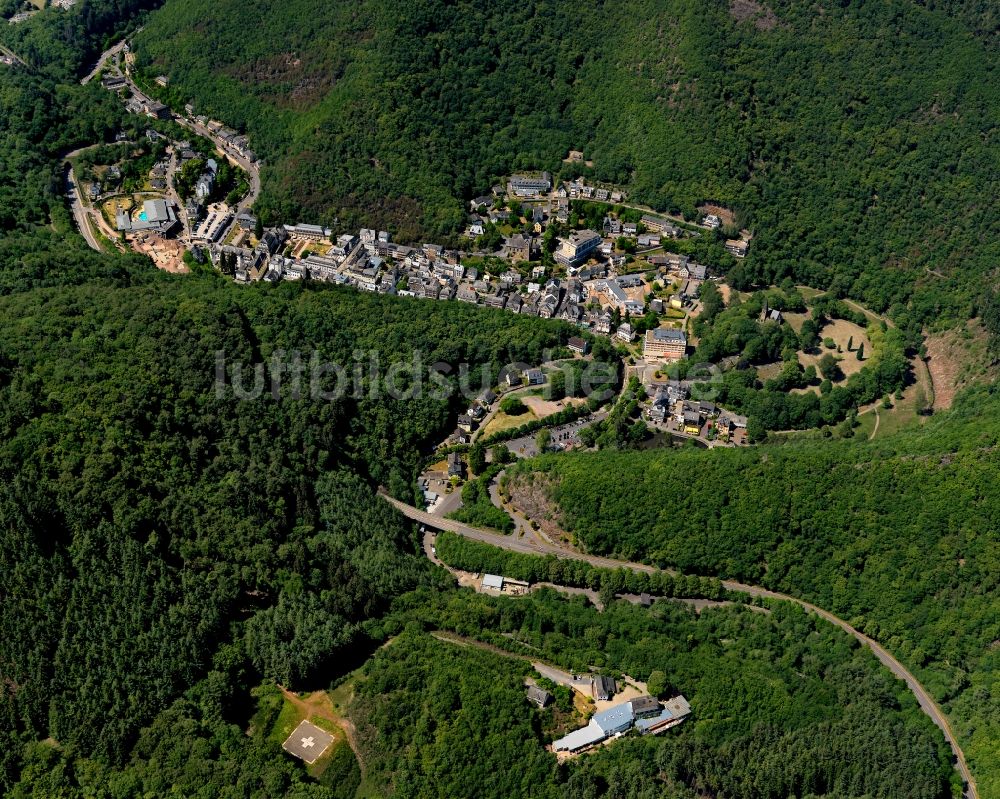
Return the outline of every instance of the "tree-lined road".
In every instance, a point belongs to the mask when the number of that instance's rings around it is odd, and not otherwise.
[[[791,602],[835,625],[869,648],[878,660],[907,685],[922,709],[941,730],[954,755],[955,766],[964,782],[966,799],[978,799],[978,792],[964,755],[942,710],[914,675],[882,646],[835,615],[804,600],[760,587],[725,580],[721,582],[727,589],[745,593],[751,596]],[[653,566],[580,553],[555,545],[533,539],[528,542],[433,515],[395,499],[380,488],[380,495],[409,519],[438,530],[444,530],[510,551],[526,554],[549,555],[562,559],[581,560],[600,568],[621,568],[650,573],[660,571]]]
[[[91,81],[99,72],[107,62],[108,60],[121,52],[127,44],[127,40],[123,40],[102,53],[93,69],[85,77],[81,79],[80,84],[85,85]]]
[[[98,252],[103,251],[91,225],[89,215],[83,203],[78,182],[77,182],[72,167],[67,164],[66,169],[66,194],[70,202],[74,219],[81,234],[91,248]]]
[[[5,55],[21,66],[26,68],[30,68],[28,64],[16,54],[8,48],[1,44],[0,45],[0,54]]]

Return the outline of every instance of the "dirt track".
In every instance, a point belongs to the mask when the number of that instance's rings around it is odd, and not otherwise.
[[[340,727],[343,731],[359,765],[363,779],[365,774],[365,764],[361,756],[357,740],[357,731],[354,725],[350,720],[335,713],[331,700],[326,691],[315,691],[305,699],[279,685],[284,698],[296,707],[307,719],[312,716],[324,719]]]

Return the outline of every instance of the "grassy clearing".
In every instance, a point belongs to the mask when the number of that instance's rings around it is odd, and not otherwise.
[[[482,438],[488,437],[493,434],[502,431],[518,427],[521,425],[539,418],[534,412],[530,410],[517,416],[510,416],[502,412],[498,412],[490,421],[486,426],[480,436]]]
[[[861,371],[865,362],[857,359],[856,352],[848,350],[848,342],[852,343],[851,349],[855,350],[863,344],[865,358],[871,355],[872,347],[865,330],[859,326],[846,320],[837,319],[823,326],[819,334],[821,339],[832,338],[836,346],[831,350],[821,343],[816,353],[799,353],[799,362],[805,367],[812,365],[817,367],[821,358],[828,352],[834,354],[839,360],[840,369],[843,374],[842,383],[851,375]]]
[[[281,703],[281,709],[275,721],[267,735],[267,740],[271,743],[280,748],[284,742],[299,723],[307,716],[301,709],[283,697],[280,697]]]

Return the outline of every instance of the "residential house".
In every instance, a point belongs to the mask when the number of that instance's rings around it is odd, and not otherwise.
[[[624,323],[617,328],[616,337],[620,340],[626,343],[630,343],[634,340],[635,336],[632,326],[628,323]]]
[[[718,436],[724,440],[729,440],[739,430],[745,431],[747,426],[747,417],[727,411],[722,411],[715,423]]]
[[[500,282],[502,286],[508,289],[518,285],[522,282],[522,277],[520,273],[514,270],[508,270],[500,275]]]
[[[655,396],[651,404],[647,415],[653,422],[663,423],[670,414],[670,410],[673,403],[667,391],[660,389]]]
[[[726,250],[735,257],[739,258],[743,258],[746,256],[748,248],[748,242],[738,239],[730,239],[725,242]]]
[[[340,256],[345,258],[353,252],[358,245],[359,241],[358,236],[351,234],[341,234],[337,239],[331,251],[334,255]]]
[[[473,304],[477,304],[479,300],[479,297],[475,290],[469,286],[463,285],[457,289],[456,298],[459,301]]]
[[[532,685],[527,688],[527,699],[533,704],[540,708],[544,708],[552,702],[553,698],[551,694],[536,686]]]
[[[702,425],[702,416],[697,410],[690,408],[684,411],[683,416],[683,429],[686,434],[693,435],[699,435]]]
[[[555,315],[559,302],[558,294],[546,293],[539,302],[538,307],[538,313],[539,317],[549,319]]]
[[[571,337],[568,341],[567,346],[571,351],[582,355],[586,354],[589,348],[589,343],[584,339],[580,337]]]
[[[449,477],[456,477],[464,479],[466,475],[466,465],[459,453],[453,452],[448,455],[447,462],[448,473]]]
[[[503,374],[500,381],[501,386],[510,389],[522,386],[523,384],[523,380],[520,372],[515,369],[510,369]]]
[[[607,676],[600,675],[594,677],[592,681],[592,686],[593,698],[597,701],[607,701],[611,699],[617,691],[617,686],[614,679]]]
[[[578,304],[571,302],[567,302],[559,316],[560,319],[575,324],[581,320],[583,316],[583,310]]]

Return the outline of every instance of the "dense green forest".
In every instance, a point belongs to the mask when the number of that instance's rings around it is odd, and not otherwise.
[[[736,799],[797,796],[947,797],[951,770],[935,729],[920,713],[913,698],[875,665],[874,659],[842,633],[781,602],[766,614],[736,607],[708,609],[699,614],[681,603],[659,602],[648,610],[620,600],[599,614],[581,597],[566,601],[550,590],[517,599],[489,598],[469,592],[424,593],[403,599],[391,626],[404,631],[364,666],[350,711],[360,731],[364,757],[381,794],[408,797],[633,797],[714,795]],[[527,660],[541,657],[572,672],[594,667],[609,675],[626,674],[643,681],[659,671],[668,691],[680,691],[690,700],[694,715],[680,727],[656,738],[626,739],[560,767],[539,745],[555,736],[556,715],[563,717],[563,729],[574,727],[569,704],[538,712],[524,698],[523,678],[533,672]],[[447,631],[478,639],[518,659],[434,639],[420,629]]]
[[[990,198],[998,195],[998,152],[994,138],[1000,105],[994,11],[977,4],[847,3],[782,0],[770,4],[647,0],[580,5],[553,0],[448,3],[443,0],[257,3],[171,0],[136,39],[139,58],[151,75],[166,71],[173,81],[167,95],[247,130],[267,162],[262,212],[273,219],[309,218],[356,229],[361,221],[393,230],[403,238],[456,232],[462,222],[462,202],[515,168],[584,169],[561,164],[568,148],[584,149],[595,162],[594,177],[628,183],[634,200],[693,216],[698,203],[710,198],[732,206],[756,234],[748,259],[730,272],[736,285],[793,279],[853,296],[902,323],[937,326],[969,316],[980,300],[981,280],[997,263],[1000,219]],[[729,9],[746,6],[761,12],[740,23]]]
[[[985,797],[1000,787],[995,751],[1000,738],[996,641],[1000,639],[1000,541],[996,532],[1000,511],[997,494],[1000,399],[991,389],[966,395],[955,410],[925,425],[876,444],[790,442],[758,450],[603,453],[547,457],[525,465],[507,481],[540,481],[558,506],[558,519],[588,550],[677,567],[686,572],[739,579],[803,597],[835,613],[877,639],[913,669],[950,715]]]
[[[220,640],[239,640],[254,671],[294,685],[312,678],[351,653],[360,621],[384,612],[393,596],[417,584],[424,574],[407,526],[373,497],[371,486],[382,482],[407,496],[424,448],[443,436],[463,399],[428,396],[398,401],[367,393],[327,402],[289,394],[246,402],[214,388],[216,351],[248,364],[268,361],[275,351],[314,348],[326,359],[351,365],[356,351],[378,349],[385,365],[408,356],[419,340],[425,362],[491,364],[494,378],[502,362],[538,359],[543,348],[559,344],[568,330],[539,320],[516,320],[455,304],[392,301],[302,285],[248,293],[218,278],[157,278],[129,288],[100,284],[28,291],[0,298],[0,431],[0,516],[4,533],[0,540],[0,657],[10,689],[4,703],[5,724],[32,737],[50,735],[68,748],[118,761],[125,757],[139,729],[205,671]],[[17,748],[3,746],[6,769],[15,768]]]
[[[0,43],[6,44],[24,60],[32,71],[56,79],[73,79],[88,72],[104,48],[138,28],[145,12],[161,5],[163,0],[85,0],[65,9],[48,6],[29,20],[14,25],[0,24]],[[0,13],[7,17],[13,10],[7,7],[11,0],[5,0],[0,6]]]
[[[285,389],[248,402],[216,387],[217,352],[233,364],[266,364],[264,386],[294,351],[351,366],[376,349],[384,368],[421,348],[421,379],[435,362],[482,364],[493,379],[504,362],[534,362],[573,332],[564,325],[455,304],[385,299],[307,283],[243,289],[202,271],[183,278],[156,274],[144,258],[92,253],[74,233],[62,194],[62,154],[150,124],[125,119],[114,97],[76,82],[109,39],[138,26],[149,3],[85,0],[69,11],[48,9],[16,27],[0,23],[0,39],[29,61],[29,69],[0,67],[0,793],[17,797],[339,797],[334,787],[312,782],[262,734],[271,704],[251,691],[263,681],[319,686],[354,669],[394,633],[403,633],[366,665],[354,711],[372,755],[373,777],[403,795],[464,795],[467,777],[504,776],[486,789],[510,795],[530,776],[539,795],[584,796],[947,796],[952,779],[940,738],[899,685],[840,633],[791,609],[722,608],[701,614],[664,601],[649,612],[612,600],[606,613],[547,594],[517,602],[456,592],[421,558],[412,527],[373,496],[378,483],[407,498],[429,447],[447,434],[466,402],[457,396],[393,399],[367,393],[320,402]],[[513,167],[561,167],[566,148],[586,147],[598,177],[630,182],[634,198],[691,215],[706,197],[732,204],[758,234],[750,258],[730,275],[737,285],[789,277],[861,298],[898,318],[908,346],[920,324],[944,324],[975,309],[996,257],[996,155],[990,137],[995,121],[995,15],[974,1],[931,10],[897,0],[879,6],[778,4],[772,30],[732,22],[724,5],[642,0],[577,8],[561,2],[245,4],[174,0],[150,18],[138,44],[146,66],[171,75],[170,101],[188,101],[248,131],[266,159],[264,216],[389,227],[402,238],[452,234],[462,223],[462,200]],[[881,639],[923,678],[951,715],[986,797],[998,792],[996,472],[997,398],[984,390],[920,431],[873,445],[777,446],[750,452],[619,454],[541,460],[567,524],[588,547],[679,566],[693,574],[662,593],[722,595],[710,575],[734,575],[809,597]],[[570,667],[666,674],[695,702],[696,716],[675,737],[632,741],[562,769],[540,748],[552,726],[522,701],[519,662],[433,642],[419,628],[446,629]],[[505,734],[468,725],[499,719]]]

